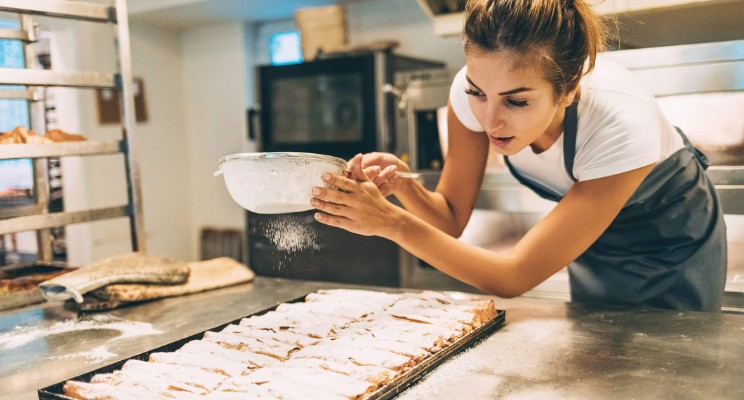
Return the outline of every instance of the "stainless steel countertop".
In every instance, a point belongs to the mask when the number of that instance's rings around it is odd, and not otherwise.
[[[744,315],[629,309],[591,306],[524,297],[511,300],[495,299],[497,308],[506,310],[506,324],[485,340],[440,366],[419,383],[399,396],[404,399],[440,399],[463,398],[473,399],[514,398],[524,399],[565,398],[673,399],[686,398],[744,398]],[[56,304],[44,304],[0,313],[0,399],[36,399],[38,389],[214,327],[260,310],[322,288],[348,287],[371,288],[362,286],[265,278],[258,278],[252,283],[188,296],[160,300],[107,312],[80,317]],[[114,322],[109,329],[72,330],[73,325],[120,318],[120,327],[145,322],[163,333],[140,335],[150,326],[119,330]],[[57,333],[41,337],[38,332]]]

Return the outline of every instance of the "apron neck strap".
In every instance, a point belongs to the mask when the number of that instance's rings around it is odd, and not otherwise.
[[[564,166],[571,179],[575,182],[577,181],[573,173],[574,160],[575,156],[576,148],[577,124],[578,119],[577,112],[578,102],[575,101],[565,109],[564,123],[563,124],[564,130],[563,134],[564,138],[563,146]]]

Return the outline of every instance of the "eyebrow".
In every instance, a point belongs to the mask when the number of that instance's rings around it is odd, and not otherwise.
[[[527,87],[526,87],[519,87],[514,89],[498,93],[498,95],[505,96],[523,92],[527,91],[531,91],[535,89]],[[483,90],[480,88],[466,75],[466,78],[470,85],[481,91]]]

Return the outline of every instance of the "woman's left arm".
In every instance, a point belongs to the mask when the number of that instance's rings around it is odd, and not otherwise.
[[[592,245],[609,226],[655,165],[651,164],[634,170],[602,178],[575,183],[553,210],[534,226],[512,249],[511,256],[520,261],[529,273],[522,285],[522,291],[529,290],[560,270],[578,257]]]
[[[322,212],[317,215],[320,222],[365,235],[378,235],[394,241],[414,255],[447,274],[487,292],[503,297],[515,297],[533,288],[577,258],[604,232],[651,170],[654,164],[620,174],[576,183],[550,213],[530,230],[506,256],[460,242],[386,200],[373,183],[364,180],[363,175],[355,174],[356,181],[339,176],[331,176],[330,183],[346,191],[322,190],[314,204]]]

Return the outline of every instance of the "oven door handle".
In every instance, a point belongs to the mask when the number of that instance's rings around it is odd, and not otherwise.
[[[261,121],[257,119],[260,117],[261,105],[257,105],[247,109],[247,116],[248,136],[248,140],[252,141],[256,139],[256,123]]]

